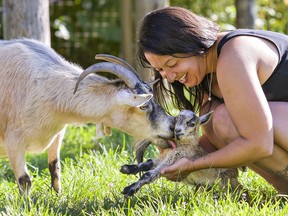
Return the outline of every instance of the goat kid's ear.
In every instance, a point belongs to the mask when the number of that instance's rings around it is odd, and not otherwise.
[[[118,102],[124,104],[129,105],[135,107],[139,107],[145,104],[150,101],[153,96],[153,94],[136,94],[129,92],[121,91],[123,92],[119,92],[117,99],[118,99]]]
[[[211,116],[212,118],[213,111],[210,112],[205,114],[199,117],[200,123],[200,125],[205,124],[209,119],[210,121]]]

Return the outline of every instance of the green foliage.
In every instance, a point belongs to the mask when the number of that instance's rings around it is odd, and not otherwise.
[[[61,157],[72,157],[78,154],[81,156],[84,153],[86,153],[91,150],[95,150],[101,152],[106,148],[115,150],[117,152],[124,150],[131,152],[134,150],[132,149],[133,143],[133,138],[130,136],[115,129],[112,129],[112,136],[108,136],[101,138],[96,138],[96,129],[95,125],[89,124],[80,127],[68,126],[63,143],[66,149],[62,154],[61,152]],[[105,148],[102,147],[105,146]]]
[[[175,6],[181,6],[189,9],[195,13],[211,19],[219,24],[222,30],[227,30],[235,28],[236,22],[236,15],[235,0],[223,0],[219,1],[201,0],[187,0],[183,1],[177,0],[170,0],[170,5]],[[278,32],[282,32],[288,35],[288,6],[284,4],[284,0],[276,0],[272,1],[268,0],[256,0],[256,9],[257,13],[256,28],[261,29],[269,30]]]
[[[121,56],[121,42],[120,1],[110,0],[62,0],[60,1],[50,1],[50,18],[52,47],[59,53],[72,62],[76,62],[85,68],[95,63],[94,57],[96,53],[108,53],[117,56]],[[220,0],[216,1],[206,0],[170,0],[170,5],[185,7],[198,14],[209,18],[219,24],[222,30],[226,30],[235,28],[236,16],[235,0]],[[287,5],[285,5],[283,0],[256,0],[257,19],[256,24],[257,28],[281,32],[288,34],[288,14]],[[0,37],[3,38],[3,28],[0,24]],[[134,4],[139,0],[133,0]],[[0,16],[0,20],[2,23],[2,16]],[[0,4],[2,5],[2,0],[0,0]],[[132,17],[134,15],[132,10]]]
[[[63,159],[68,158],[75,159],[76,156],[81,156],[86,153],[92,150],[98,151],[103,154],[103,150],[110,149],[114,149],[116,153],[124,150],[132,154],[133,150],[133,139],[132,137],[114,129],[112,131],[113,136],[105,137],[97,139],[96,136],[96,126],[87,124],[79,127],[73,126],[68,126],[62,146],[62,149],[60,153],[60,158]],[[47,153],[45,152],[41,154],[27,154],[26,158],[29,171],[35,175],[41,175],[43,170],[47,169],[48,165],[47,158]],[[4,180],[11,181],[15,181],[15,178],[9,162],[8,158],[0,158],[0,181]]]
[[[78,62],[83,67],[87,67],[95,63],[94,57],[96,53],[108,53],[117,56],[120,51],[121,31],[120,24],[119,1],[105,0],[100,1],[78,0],[68,0],[66,1],[56,1],[50,4],[51,41],[52,47],[56,49],[58,53],[59,53],[68,59],[73,62]]]
[[[227,30],[230,29],[235,28],[236,10],[234,2],[234,0],[208,1],[210,0],[192,0],[194,1],[188,0],[184,1],[176,0],[170,0],[170,5],[173,6],[179,6],[184,7],[199,15],[209,18],[213,21],[217,22],[223,30]]]
[[[2,171],[10,169],[6,159],[1,159],[0,204],[0,215],[19,216],[17,215],[27,216],[42,215],[40,216],[65,215],[152,215],[253,215],[286,215],[288,211],[287,198],[276,196],[275,190],[260,177],[251,171],[240,172],[240,182],[250,191],[251,204],[241,201],[241,195],[228,190],[224,191],[217,187],[210,191],[204,188],[198,191],[192,186],[188,186],[182,183],[170,182],[162,178],[151,184],[144,186],[133,198],[125,199],[121,193],[124,187],[137,180],[138,176],[127,176],[120,173],[119,169],[124,164],[130,163],[135,159],[131,149],[133,145],[133,138],[113,129],[113,136],[97,140],[95,136],[95,126],[86,125],[82,127],[68,127],[61,153],[62,163],[62,182],[63,194],[57,195],[50,187],[50,176],[46,161],[46,154],[38,155],[29,155],[27,158],[29,165],[28,167],[33,178],[33,186],[30,196],[20,197],[15,180],[3,176]],[[154,156],[152,151],[150,157]]]
[[[286,5],[285,5],[283,0],[275,0],[273,1],[263,0],[261,1],[257,1],[258,15],[259,20],[257,20],[261,23],[259,25],[265,29],[283,33],[288,34],[288,10],[287,12],[288,6]]]

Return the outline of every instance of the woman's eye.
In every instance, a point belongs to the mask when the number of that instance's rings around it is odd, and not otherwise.
[[[171,68],[175,67],[177,64],[176,63],[174,64],[167,66],[170,68]]]

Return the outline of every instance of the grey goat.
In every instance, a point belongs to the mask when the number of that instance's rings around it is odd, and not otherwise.
[[[146,171],[138,181],[124,188],[122,192],[125,196],[133,196],[143,185],[148,184],[159,178],[161,169],[172,164],[180,158],[187,158],[194,160],[207,154],[198,143],[200,126],[208,121],[213,113],[211,112],[199,117],[195,115],[192,111],[186,110],[182,110],[177,117],[177,121],[175,127],[176,149],[167,148],[162,152],[155,159],[135,165],[123,165],[120,170],[123,174],[135,174],[139,172]],[[230,184],[232,189],[242,189],[242,187],[238,180],[238,170],[235,168],[224,169],[216,168],[212,168],[191,172],[183,181],[187,183],[198,186],[213,186],[217,181],[221,187],[226,187]],[[139,142],[136,146],[137,150],[136,151],[138,161],[143,159],[143,153],[148,146],[152,143],[150,140],[146,140]],[[165,146],[165,141],[159,145]]]

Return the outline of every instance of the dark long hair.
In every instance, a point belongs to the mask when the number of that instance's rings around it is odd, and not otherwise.
[[[217,34],[219,31],[219,26],[215,23],[205,18],[199,16],[184,8],[176,7],[167,7],[155,10],[147,14],[142,21],[138,37],[138,60],[143,67],[150,67],[150,64],[143,53],[148,52],[159,55],[168,55],[175,56],[176,53],[184,53],[189,55],[187,56],[201,56],[205,57],[217,39]],[[156,98],[163,107],[169,112],[167,105],[168,105],[166,97],[167,95],[171,96],[173,104],[177,109],[189,109],[194,111],[198,111],[203,101],[204,96],[208,91],[208,81],[207,76],[204,78],[200,85],[190,88],[186,87],[177,80],[170,84],[164,84],[163,79],[159,73],[154,70],[155,79],[159,78],[159,81],[154,84],[154,93]]]

